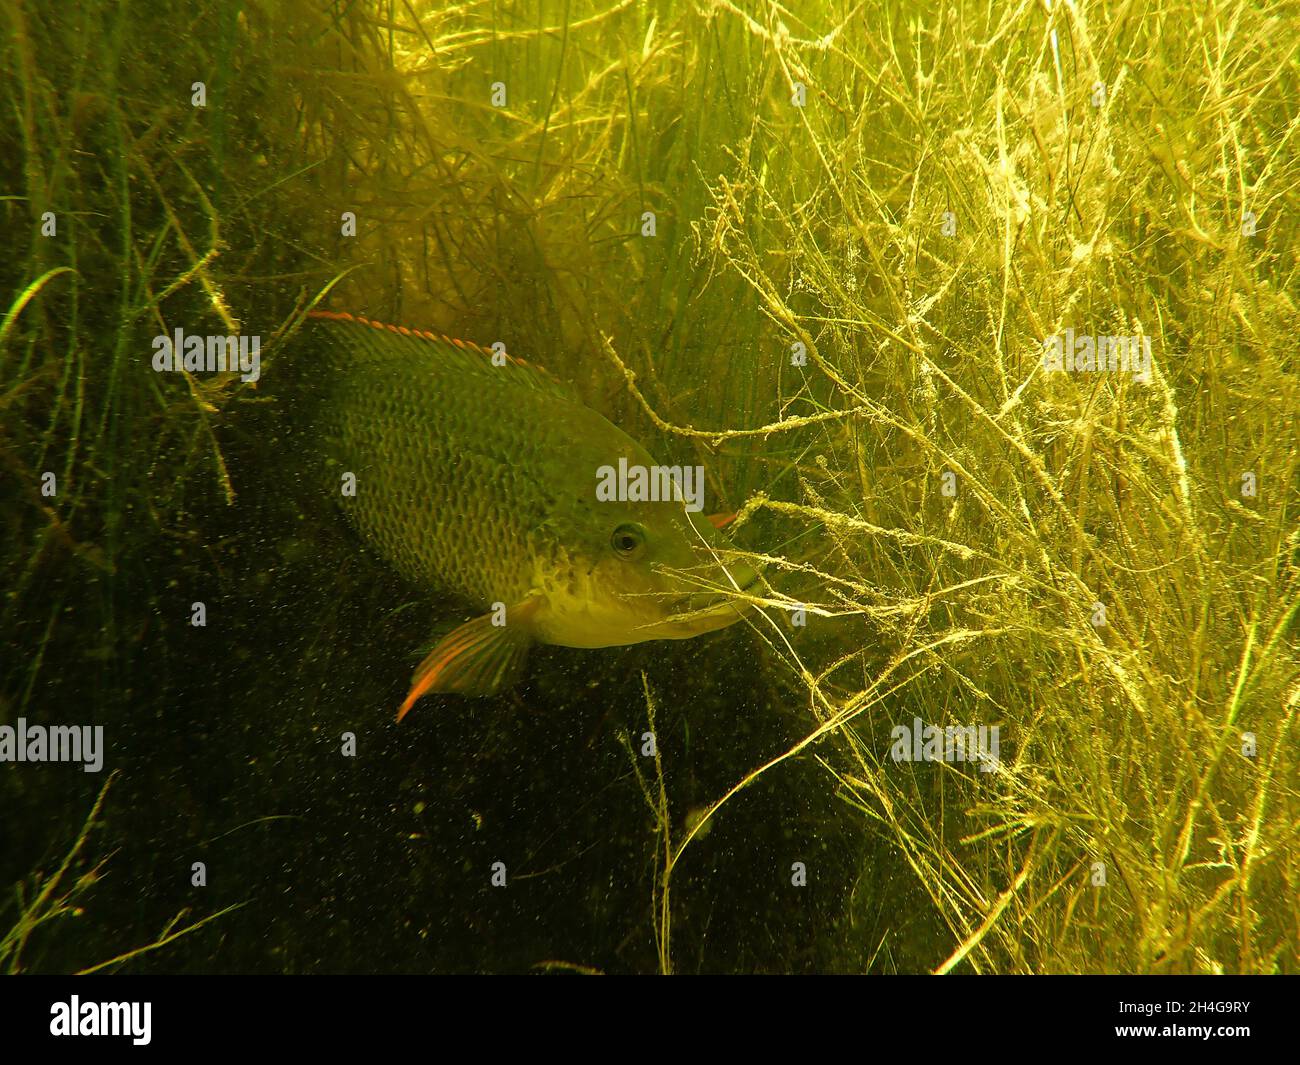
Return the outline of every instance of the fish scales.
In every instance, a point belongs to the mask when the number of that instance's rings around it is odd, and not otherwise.
[[[346,506],[358,528],[406,579],[417,586],[455,593],[478,606],[524,598],[534,575],[532,561],[562,565],[564,552],[547,530],[558,524],[557,512],[590,508],[596,468],[619,459],[650,465],[653,460],[641,445],[534,368],[513,361],[494,367],[489,352],[459,348],[444,339],[397,335],[355,322],[324,322],[318,328],[342,369],[324,408],[323,428],[332,464],[357,476],[357,494]]]
[[[363,539],[413,585],[432,593],[451,593],[488,612],[443,637],[418,668],[398,719],[426,692],[490,695],[518,679],[528,647],[537,641],[574,647],[605,647],[657,639],[683,639],[735,623],[742,609],[724,590],[746,590],[758,577],[752,569],[720,562],[713,525],[686,509],[683,497],[615,499],[596,491],[602,469],[655,467],[650,452],[539,369],[451,338],[388,326],[333,312],[314,312],[304,331],[326,382],[316,429],[337,487],[346,472],[356,476],[355,495],[334,492]]]

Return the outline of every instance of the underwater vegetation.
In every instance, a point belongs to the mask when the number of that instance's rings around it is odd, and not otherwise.
[[[615,972],[1294,973],[1300,970],[1300,377],[1297,253],[1300,168],[1300,22],[1289,2],[811,3],[711,0],[422,3],[418,0],[90,0],[76,5],[0,0],[0,554],[0,885],[0,968],[10,972]],[[475,615],[414,585],[359,533],[313,472],[318,449],[303,428],[332,382],[307,339],[321,311],[363,315],[524,357],[665,464],[704,471],[705,514],[735,514],[716,550],[761,581],[713,585],[745,619],[713,633],[609,648],[534,647],[515,685],[480,699],[429,693],[400,725],[394,715],[439,626]],[[154,357],[176,334],[234,339],[257,364],[204,370]],[[492,541],[486,534],[438,547],[468,566]]]

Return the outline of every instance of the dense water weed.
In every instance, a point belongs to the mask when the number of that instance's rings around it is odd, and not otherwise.
[[[1,23],[0,485],[5,529],[0,754],[0,880],[17,886],[0,918],[0,965],[11,971],[419,971],[1292,972],[1299,967],[1300,470],[1296,284],[1299,74],[1295,12],[1285,3],[1080,4],[617,2],[425,4],[87,2],[7,5]],[[399,726],[393,719],[414,667],[467,612],[412,586],[349,523],[304,427],[330,389],[303,322],[310,311],[352,312],[528,361],[647,449],[725,527],[698,592],[727,597],[746,620],[693,638],[583,651],[542,642],[491,698],[428,694]],[[95,732],[103,729],[99,772],[72,746]],[[447,547],[471,565],[491,539]]]

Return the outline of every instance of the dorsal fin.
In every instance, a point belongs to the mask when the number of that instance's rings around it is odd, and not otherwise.
[[[516,373],[515,381],[558,392],[569,398],[568,390],[542,367],[505,352],[506,366],[500,366],[492,360],[497,352],[474,343],[435,332],[386,323],[346,312],[311,310],[305,316],[325,325],[340,343],[347,336],[350,350],[381,360],[410,357],[418,358],[435,352],[470,372]]]

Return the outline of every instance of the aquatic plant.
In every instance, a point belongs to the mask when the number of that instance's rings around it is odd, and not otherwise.
[[[636,743],[588,769],[626,784],[601,867],[639,855],[635,884],[592,902],[623,939],[642,922],[650,948],[629,967],[769,967],[1000,972],[1295,971],[1300,964],[1298,751],[1300,559],[1295,280],[1300,76],[1284,4],[975,6],[969,4],[617,3],[278,3],[85,5],[58,14],[13,1],[3,14],[0,218],[13,250],[0,261],[0,417],[5,581],[3,718],[86,705],[116,728],[126,759],[118,791],[170,797],[128,862],[143,883],[166,884],[181,854],[227,830],[220,796],[239,794],[236,824],[340,796],[325,823],[351,826],[357,805],[385,862],[299,847],[332,874],[409,857],[409,883],[394,875],[393,947],[372,965],[396,968],[438,938],[429,884],[444,874],[411,841],[437,832],[475,854],[481,818],[430,822],[420,732],[387,741],[374,794],[300,753],[371,704],[387,729],[392,694],[361,671],[400,678],[412,604],[391,602],[297,482],[292,388],[276,370],[305,308],[329,305],[526,352],[667,461],[707,467],[711,510],[736,509],[737,554],[766,568],[750,640],[712,643],[680,672],[590,666],[632,720],[688,737],[672,706],[722,676],[706,715],[745,723],[696,783],[701,743]],[[704,847],[764,826],[746,799],[760,793],[772,809],[854,846],[834,859],[773,850],[734,863],[789,883],[792,862],[845,886],[805,916],[818,940],[796,964],[793,930],[761,961],[703,938]],[[186,331],[262,335],[263,378],[149,371],[151,338]],[[65,844],[95,792],[9,774],[0,785],[7,805],[61,809],[62,834],[15,823],[5,855],[32,861]],[[332,940],[304,935],[251,964],[328,967],[374,935],[346,901],[330,901]],[[998,727],[998,760],[895,760],[925,728]],[[527,732],[539,779],[560,755],[517,719],[486,715],[451,768],[472,783],[483,753]],[[197,597],[223,601],[222,641],[201,647],[175,627]],[[561,659],[540,665],[535,697],[578,706]],[[105,958],[141,941],[132,908],[93,945]],[[391,613],[361,629],[343,608],[370,593]],[[598,958],[546,956],[548,966],[613,967],[614,942]],[[741,704],[757,647],[766,702]],[[213,965],[198,934],[179,944],[196,970]],[[210,731],[224,713],[252,754]],[[725,901],[758,912],[767,886]],[[1150,351],[1148,371],[1104,358]],[[420,931],[401,940],[408,898]],[[466,965],[452,945],[431,964]],[[484,967],[521,964],[507,948]],[[538,790],[571,782],[560,768]]]

